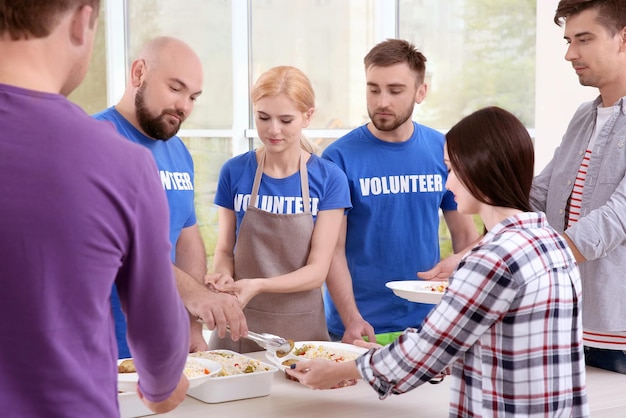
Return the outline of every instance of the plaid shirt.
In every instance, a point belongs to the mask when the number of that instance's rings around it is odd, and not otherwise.
[[[420,331],[408,328],[396,342],[379,350],[372,350],[357,359],[357,366],[363,378],[375,388],[382,399],[391,394],[404,393],[426,382],[452,364],[450,408],[449,417],[589,417],[585,383],[585,368],[582,348],[581,299],[580,276],[573,256],[564,240],[547,224],[544,214],[530,212],[511,217],[494,227],[477,246],[467,253],[450,279],[448,289],[441,301],[427,316]]]

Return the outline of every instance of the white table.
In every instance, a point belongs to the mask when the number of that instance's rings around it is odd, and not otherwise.
[[[314,391],[284,377],[283,371],[275,373],[270,396],[216,404],[206,404],[189,397],[175,410],[161,416],[172,418],[218,417],[233,418],[308,418],[333,417],[348,418],[352,417],[367,418],[402,418],[406,417],[439,418],[448,416],[449,388],[449,378],[437,385],[426,384],[406,394],[391,396],[381,402],[373,389],[363,381],[359,381],[355,386],[330,390]],[[587,384],[592,418],[626,418],[626,376],[590,367],[587,370]],[[264,352],[246,354],[266,362]]]

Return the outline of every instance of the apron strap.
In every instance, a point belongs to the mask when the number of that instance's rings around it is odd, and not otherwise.
[[[305,151],[301,151],[300,160],[300,171],[301,187],[303,202],[304,213],[311,214],[311,206],[309,190],[308,174],[308,170],[306,168],[305,159],[302,154]]]
[[[308,176],[305,160],[301,154],[305,151],[301,151],[300,160],[300,173],[301,187],[303,202],[304,213],[311,214],[311,206],[309,189]],[[256,202],[264,168],[265,156],[265,150],[260,150],[260,160],[255,174],[249,206],[256,207]]]
[[[258,151],[261,153],[260,158],[255,175],[249,206],[256,207],[256,203],[258,196],[258,192],[263,172],[264,167],[265,155],[265,151],[263,150]]]

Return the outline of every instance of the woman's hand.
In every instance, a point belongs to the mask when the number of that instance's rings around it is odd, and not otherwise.
[[[234,283],[234,279],[230,275],[223,273],[218,273],[216,274],[207,274],[204,279],[204,283],[211,289],[214,289],[229,284]]]
[[[368,350],[373,348],[375,349],[382,348],[383,346],[375,342],[369,342],[362,339],[357,339],[352,342],[353,345],[368,349]]]
[[[303,385],[313,389],[330,389],[337,386],[340,381],[351,379],[360,379],[361,377],[357,369],[355,361],[348,361],[338,363],[330,360],[322,359],[316,359],[308,361],[301,361],[291,365],[291,368],[286,369],[286,373],[295,378]]]
[[[420,278],[426,280],[448,280],[456,268],[462,258],[463,254],[457,253],[458,254],[453,254],[442,260],[438,263],[431,269],[427,271],[423,272],[418,272],[417,275]]]
[[[259,285],[262,280],[256,279],[240,279],[238,281],[221,285],[214,285],[218,291],[228,293],[235,295],[241,308],[245,307],[253,297],[260,293],[260,289]]]

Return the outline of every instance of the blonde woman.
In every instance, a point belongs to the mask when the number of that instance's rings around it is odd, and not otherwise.
[[[254,85],[251,95],[258,134],[264,146],[228,160],[221,169],[215,201],[219,209],[219,231],[214,260],[214,272],[222,277],[234,278],[234,282],[221,279],[213,283],[218,290],[235,294],[242,305],[251,331],[271,333],[295,340],[329,340],[325,319],[321,288],[327,275],[344,212],[351,207],[348,184],[344,173],[332,163],[316,156],[302,132],[309,124],[314,112],[314,94],[310,81],[301,70],[289,66],[279,66],[266,71]],[[232,341],[212,334],[209,346],[242,352],[257,351],[261,348],[248,340]]]

